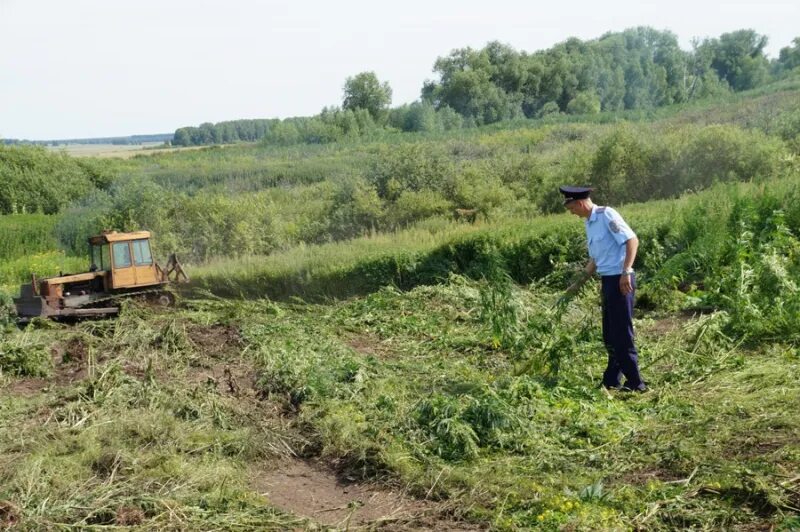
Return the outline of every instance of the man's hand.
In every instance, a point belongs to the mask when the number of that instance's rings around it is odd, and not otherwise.
[[[565,291],[565,296],[572,297],[576,295],[591,276],[587,271],[582,271],[578,276],[570,285]]]
[[[575,277],[573,281],[558,300],[556,304],[560,306],[566,305],[581,289],[586,282],[592,277],[596,270],[596,266],[593,260],[590,260],[582,271]]]
[[[578,278],[574,280],[564,292],[557,300],[554,306],[565,306],[571,301],[580,290],[590,276],[586,272],[582,272]]]
[[[584,283],[584,281],[580,280],[578,280],[574,282],[565,290],[565,294],[570,295],[568,296],[573,296],[578,293],[578,292]]]
[[[631,276],[624,274],[621,275],[619,284],[622,295],[627,295],[633,291],[631,280]]]

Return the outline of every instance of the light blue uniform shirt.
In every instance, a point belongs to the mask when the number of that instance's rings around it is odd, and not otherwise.
[[[626,241],[636,236],[618,212],[610,207],[601,207],[594,205],[589,217],[585,222],[588,247],[590,256],[595,262],[598,274],[604,276],[621,274],[623,270],[624,260],[626,256]]]

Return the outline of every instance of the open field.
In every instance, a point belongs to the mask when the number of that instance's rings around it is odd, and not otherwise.
[[[71,156],[78,157],[117,158],[127,159],[138,155],[164,153],[172,153],[179,151],[197,149],[197,147],[176,148],[168,147],[161,147],[164,143],[156,142],[148,142],[136,145],[100,144],[72,144],[52,146],[47,146],[47,149],[54,152],[65,153]]]

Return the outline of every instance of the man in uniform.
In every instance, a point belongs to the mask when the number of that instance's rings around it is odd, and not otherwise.
[[[584,219],[590,258],[580,278],[569,287],[568,292],[575,293],[596,272],[601,276],[602,290],[602,322],[603,338],[608,354],[608,364],[603,376],[603,385],[607,388],[619,389],[627,391],[643,391],[647,389],[638,369],[638,354],[634,344],[633,311],[635,287],[635,275],[632,267],[638,248],[638,238],[616,210],[595,205],[590,198],[591,188],[563,186],[559,190],[564,196],[564,205],[572,213]],[[625,376],[626,381],[623,387],[620,382],[621,375]]]

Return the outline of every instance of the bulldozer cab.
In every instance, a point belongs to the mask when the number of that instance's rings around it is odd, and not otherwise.
[[[89,238],[91,270],[107,272],[106,276],[108,285],[107,289],[129,288],[154,285],[163,282],[162,273],[153,258],[150,246],[150,231],[138,231],[129,233],[108,232]]]

